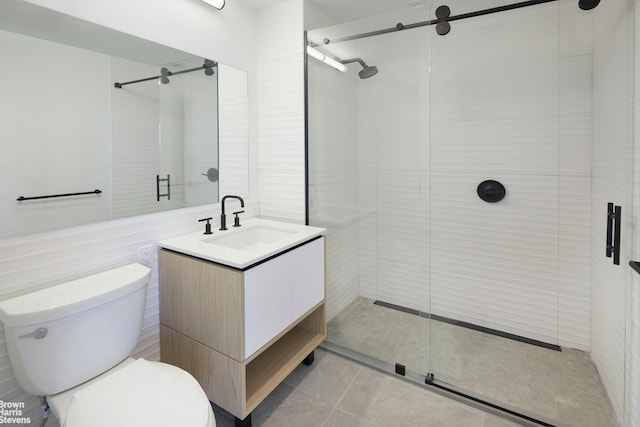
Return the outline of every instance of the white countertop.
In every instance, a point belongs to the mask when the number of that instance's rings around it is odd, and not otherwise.
[[[222,231],[214,229],[212,234],[206,235],[201,231],[157,242],[160,247],[236,268],[242,269],[302,243],[324,234],[327,229],[310,226],[257,218],[251,218],[242,221],[242,227],[228,226],[228,230]],[[217,239],[221,242],[234,235],[251,231],[251,229],[267,229],[276,233],[281,232],[282,236],[267,242],[259,242],[240,249],[236,249],[215,243]]]

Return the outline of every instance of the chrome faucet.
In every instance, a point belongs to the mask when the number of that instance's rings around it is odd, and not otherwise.
[[[224,231],[222,230],[227,230],[226,224],[225,203],[226,199],[231,198],[238,199],[240,202],[242,208],[244,208],[244,200],[239,196],[231,195],[227,195],[222,198],[221,205],[221,209],[220,226],[219,230]],[[239,223],[237,220],[237,215],[242,212],[237,212],[236,215],[236,223],[239,227]]]

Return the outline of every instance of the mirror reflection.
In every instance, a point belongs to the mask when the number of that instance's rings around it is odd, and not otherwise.
[[[9,1],[0,5],[0,53],[6,66],[0,84],[0,146],[3,154],[0,158],[0,196],[0,239],[82,224],[216,202],[219,194],[219,133],[230,134],[233,143],[243,151],[248,147],[246,84],[246,73],[215,61],[162,46],[23,2]],[[219,116],[233,123],[233,133],[220,124]],[[242,151],[234,153],[235,158],[245,155]]]

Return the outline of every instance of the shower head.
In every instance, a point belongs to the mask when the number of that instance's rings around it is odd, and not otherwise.
[[[591,10],[598,6],[600,0],[579,0],[578,3],[579,8],[583,10]]]
[[[351,63],[353,62],[357,62],[364,68],[359,72],[359,76],[362,80],[373,76],[379,72],[376,66],[369,66],[360,58],[352,58],[347,60],[339,61],[343,64]]]
[[[378,70],[376,66],[366,66],[359,72],[359,76],[361,79],[365,79],[373,76],[378,73]]]

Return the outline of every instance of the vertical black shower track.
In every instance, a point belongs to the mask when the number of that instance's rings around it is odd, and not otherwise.
[[[541,4],[560,1],[558,0],[530,0],[526,1],[482,10],[452,16],[448,16],[431,20],[423,21],[411,24],[405,24],[399,23],[393,27],[380,30],[332,39],[325,38],[323,44],[335,43],[353,40],[405,30],[427,26],[437,25],[440,23],[444,23],[497,13],[533,6]],[[319,46],[322,44],[316,43],[311,43],[310,46]]]

